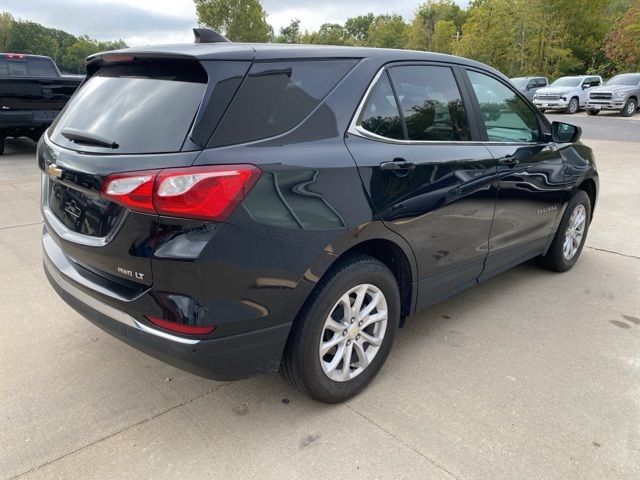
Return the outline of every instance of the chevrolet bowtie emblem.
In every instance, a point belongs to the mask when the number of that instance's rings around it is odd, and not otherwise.
[[[50,176],[57,178],[61,178],[62,174],[62,169],[60,168],[55,164],[49,164],[47,167],[47,171]]]

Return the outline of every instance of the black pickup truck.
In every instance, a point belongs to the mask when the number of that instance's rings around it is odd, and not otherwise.
[[[0,155],[4,150],[4,141],[6,137],[16,137],[25,136],[37,141],[41,135],[53,121],[83,80],[83,76],[62,76],[51,58],[43,56],[8,53],[0,53]]]

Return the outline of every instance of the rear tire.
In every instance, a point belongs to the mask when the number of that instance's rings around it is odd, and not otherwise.
[[[637,108],[637,101],[634,99],[630,98],[626,103],[622,111],[622,116],[626,117],[630,117],[631,116],[636,112]]]
[[[0,154],[1,156],[4,152],[5,144],[5,140],[4,138],[0,138]]]
[[[323,277],[307,300],[295,321],[286,346],[280,369],[284,378],[295,388],[313,398],[328,403],[342,402],[354,396],[366,387],[382,367],[391,349],[399,325],[400,315],[400,294],[395,276],[384,264],[371,257],[360,254],[353,254],[342,260]]]
[[[578,112],[579,110],[579,99],[576,97],[572,97],[574,98],[571,98],[568,106],[565,110],[565,113],[570,114],[574,114]]]
[[[578,259],[584,246],[586,240],[591,218],[591,204],[589,196],[583,190],[578,190],[573,196],[568,205],[549,249],[545,255],[538,257],[539,263],[546,268],[558,272],[563,272],[571,269]]]
[[[598,110],[593,110],[587,109],[586,111],[588,115],[594,116],[599,114],[601,112]]]

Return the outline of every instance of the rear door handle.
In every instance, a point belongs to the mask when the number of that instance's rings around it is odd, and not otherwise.
[[[516,157],[509,155],[506,156],[498,159],[497,163],[501,165],[515,165],[520,163],[520,162]]]
[[[415,169],[415,163],[408,162],[401,158],[396,158],[392,161],[383,162],[379,165],[381,170],[401,172],[407,172],[411,171]]]

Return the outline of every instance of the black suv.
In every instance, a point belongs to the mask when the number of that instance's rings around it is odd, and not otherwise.
[[[44,268],[51,284],[67,303],[101,328],[139,349],[196,374],[220,380],[236,379],[279,369],[295,387],[324,402],[338,402],[358,393],[377,374],[389,353],[398,328],[417,311],[532,258],[555,271],[569,270],[580,256],[596,201],[598,180],[591,149],[578,142],[580,128],[560,123],[549,124],[503,75],[483,64],[457,57],[423,52],[340,47],[229,43],[211,34],[215,42],[128,49],[89,56],[87,79],[40,142],[37,155],[42,174],[42,196]]]

